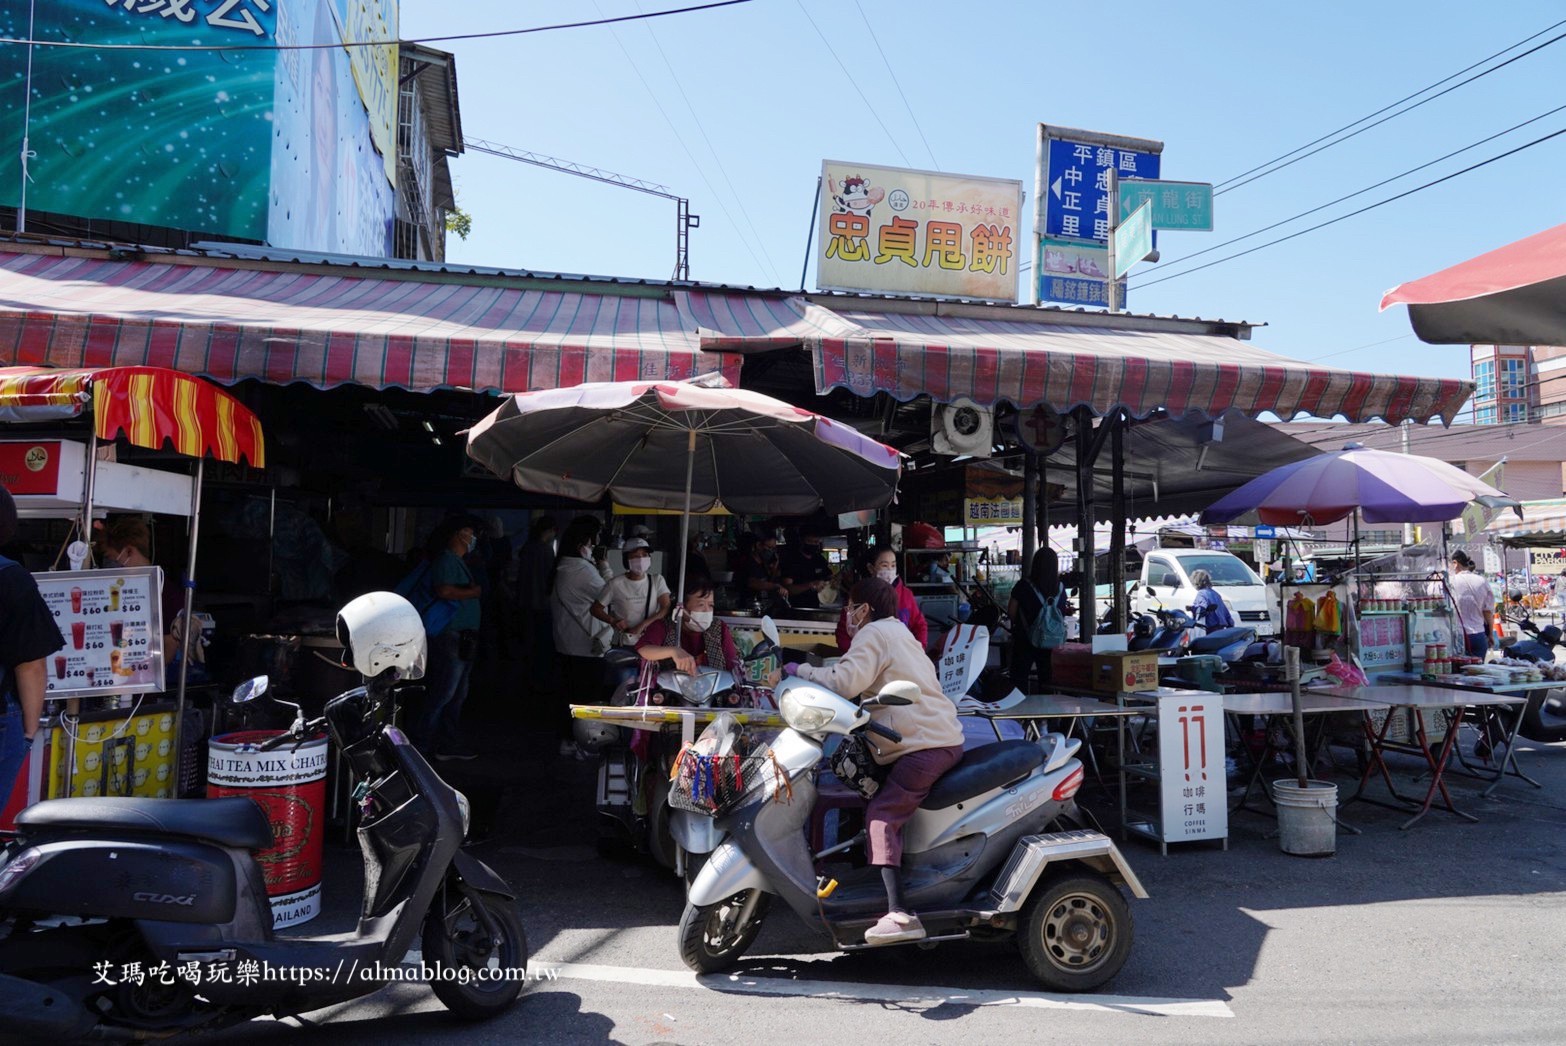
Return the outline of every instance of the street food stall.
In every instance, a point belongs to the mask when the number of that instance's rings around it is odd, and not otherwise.
[[[186,687],[198,628],[182,627],[177,678],[168,680],[162,638],[174,625],[162,619],[164,572],[158,566],[94,568],[90,543],[92,520],[108,512],[154,513],[184,518],[190,547],[185,571],[183,621],[192,622],[196,553],[205,458],[265,467],[260,421],[230,394],[194,376],[149,366],[64,370],[14,366],[0,369],[0,479],[13,494],[22,519],[67,520],[70,535],[52,569],[34,574],[46,603],[54,613],[67,644],[49,662],[45,716],[6,814],[44,798],[78,795],[179,796],[198,785],[199,760],[186,718]],[[195,460],[193,476],[120,462],[115,448],[120,442],[152,452],[168,449]],[[55,435],[81,429],[81,439]]]

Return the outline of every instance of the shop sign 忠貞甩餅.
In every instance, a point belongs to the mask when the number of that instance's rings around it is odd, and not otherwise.
[[[953,298],[1011,303],[1017,302],[1022,206],[1022,183],[1017,180],[962,176],[827,160],[822,167],[817,282],[818,289]]]

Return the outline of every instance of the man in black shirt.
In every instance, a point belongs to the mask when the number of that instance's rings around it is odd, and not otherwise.
[[[19,563],[0,555],[0,806],[9,797],[42,715],[46,685],[46,658],[64,646],[64,640],[31,575]],[[15,535],[17,516],[14,500],[5,488],[0,486],[0,548],[7,546]]]
[[[791,605],[797,608],[815,609],[820,607],[819,592],[832,577],[832,571],[823,551],[823,535],[819,529],[807,528],[801,532],[798,548],[792,547],[782,569],[789,581],[788,591]]]

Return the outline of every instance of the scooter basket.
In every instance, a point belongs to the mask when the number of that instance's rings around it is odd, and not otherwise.
[[[787,782],[786,776],[777,765],[769,749],[764,749],[758,754],[701,755],[688,746],[679,755],[672,770],[667,800],[671,808],[715,816],[737,808],[751,795],[763,788],[769,777]]]

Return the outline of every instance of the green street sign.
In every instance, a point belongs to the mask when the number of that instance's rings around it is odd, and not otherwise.
[[[1152,207],[1150,203],[1143,203],[1114,230],[1115,266],[1115,279],[1123,276],[1133,265],[1142,260],[1153,250],[1151,217]]]
[[[1207,231],[1213,230],[1213,188],[1211,184],[1154,180],[1122,180],[1118,183],[1120,214],[1121,221],[1144,203],[1152,202],[1152,228],[1162,230]]]

